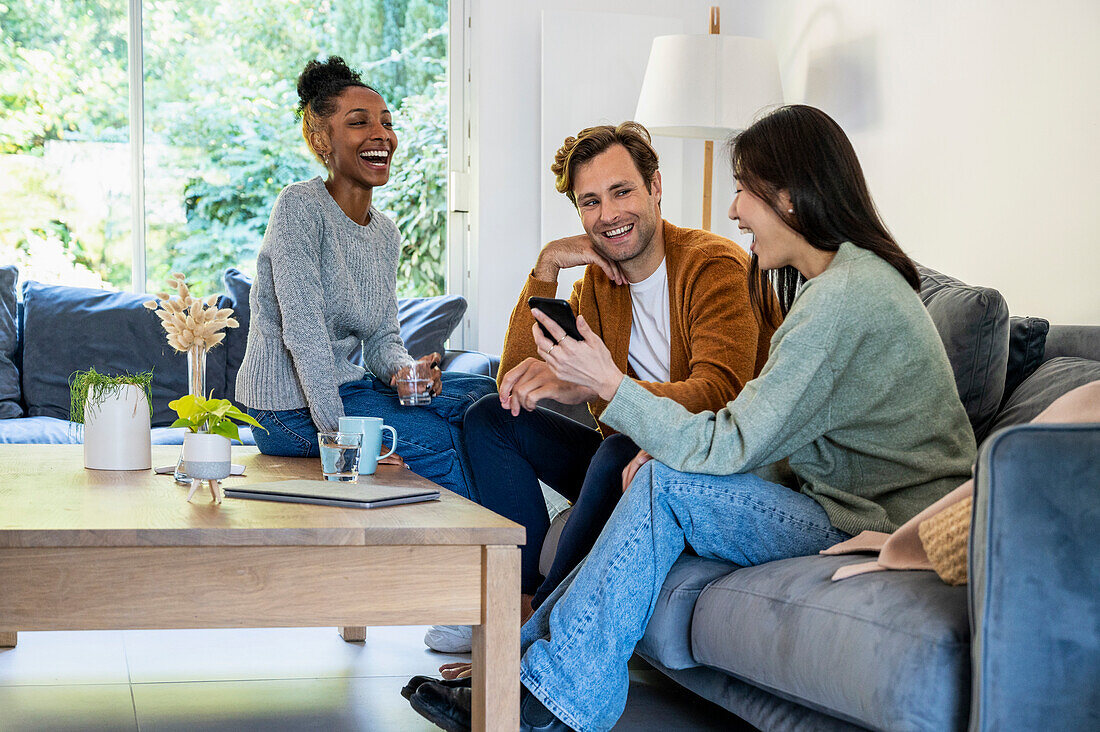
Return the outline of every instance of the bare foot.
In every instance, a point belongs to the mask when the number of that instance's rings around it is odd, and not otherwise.
[[[466,662],[457,662],[440,665],[439,671],[443,679],[450,680],[469,677],[472,673],[472,663]],[[534,612],[531,606],[533,595],[521,595],[521,626]]]
[[[441,665],[438,669],[443,679],[450,680],[469,677],[472,673],[472,663],[466,662],[458,662]]]

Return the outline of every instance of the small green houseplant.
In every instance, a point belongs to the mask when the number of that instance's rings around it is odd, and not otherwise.
[[[206,433],[220,435],[231,440],[239,440],[238,422],[264,429],[255,419],[237,408],[227,399],[204,398],[189,394],[170,402],[169,407],[177,413],[178,419],[170,426],[188,428],[191,433]]]
[[[150,424],[151,420],[151,372],[110,376],[92,369],[75,372],[70,377],[70,421],[83,425],[84,464],[86,469],[117,470],[148,470],[151,466]]]
[[[179,416],[171,427],[186,427],[189,431],[185,434],[182,455],[182,467],[191,484],[189,502],[203,481],[207,481],[215,503],[221,503],[223,495],[219,482],[231,474],[231,440],[239,438],[238,422],[264,429],[255,419],[236,408],[226,399],[205,398],[189,394],[173,401],[169,405]]]

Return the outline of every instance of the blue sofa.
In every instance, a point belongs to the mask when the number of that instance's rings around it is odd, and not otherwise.
[[[816,556],[790,559],[747,568],[684,554],[668,576],[637,652],[671,678],[763,730],[1098,730],[1100,721],[1100,425],[1024,425],[1063,392],[1100,378],[1100,326],[1053,326],[1037,318],[1010,318],[1002,297],[993,289],[972,287],[922,267],[922,296],[947,348],[961,396],[980,444],[967,586],[947,586],[931,571],[881,572],[830,582],[837,567],[867,560],[860,556]]]
[[[167,402],[186,392],[186,359],[168,346],[158,319],[142,305],[150,296],[47,284],[28,281],[16,292],[17,269],[0,266],[0,443],[38,443],[69,444],[82,442],[82,426],[69,422],[69,376],[75,371],[94,367],[102,373],[134,373],[153,370],[152,444],[181,444],[184,430],[169,428],[175,417]],[[403,338],[414,357],[435,351],[444,353],[443,369],[488,375],[495,371],[497,359],[477,352],[444,350],[444,343],[465,314],[466,302],[460,295],[399,300],[399,316]],[[235,378],[243,358],[249,322],[250,279],[231,268],[224,275],[226,290],[218,305],[233,308],[241,327],[227,330],[227,338],[207,355],[207,389],[217,396],[233,398]],[[244,444],[254,444],[248,427],[240,430]]]

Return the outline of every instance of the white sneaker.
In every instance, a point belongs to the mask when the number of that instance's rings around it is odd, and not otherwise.
[[[472,626],[458,625],[434,625],[426,633],[424,639],[425,644],[431,649],[443,653],[467,653],[472,651]]]

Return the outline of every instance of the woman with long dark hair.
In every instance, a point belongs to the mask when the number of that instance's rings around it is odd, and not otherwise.
[[[626,492],[588,557],[524,625],[521,637],[522,729],[611,729],[624,708],[628,688],[627,661],[645,631],[666,575],[683,550],[745,566],[814,553],[866,529],[890,532],[967,479],[975,453],[974,439],[941,341],[918,296],[916,269],[879,220],[852,145],[837,124],[820,110],[795,104],[770,113],[733,140],[730,149],[738,189],[729,216],[753,236],[757,317],[776,318],[769,285],[777,284],[777,308],[786,316],[773,337],[766,366],[722,411],[694,414],[639,387],[616,368],[605,346],[580,319],[581,342],[567,337],[548,317],[537,316],[553,338],[533,330],[540,352],[557,377],[589,388],[610,402],[600,419],[633,439],[645,451],[624,474]],[[421,683],[412,695],[413,706],[432,719],[453,719],[470,694],[453,682]],[[783,461],[790,468],[785,480],[774,466]]]
[[[467,497],[477,499],[460,430],[466,408],[496,388],[487,377],[439,372],[439,353],[421,358],[431,364],[433,401],[427,406],[399,406],[392,384],[397,370],[412,362],[399,334],[395,278],[402,237],[393,222],[372,205],[374,188],[387,184],[397,141],[392,114],[383,98],[337,56],[308,63],[297,80],[303,136],[309,148],[328,174],[283,188],[274,206],[257,261],[257,274],[250,298],[252,313],[246,351],[236,382],[236,397],[267,430],[255,432],[257,445],[264,454],[299,457],[318,456],[318,431],[336,431],[341,416],[375,416],[397,429],[397,451],[415,472]],[[349,359],[361,350],[366,370]]]

